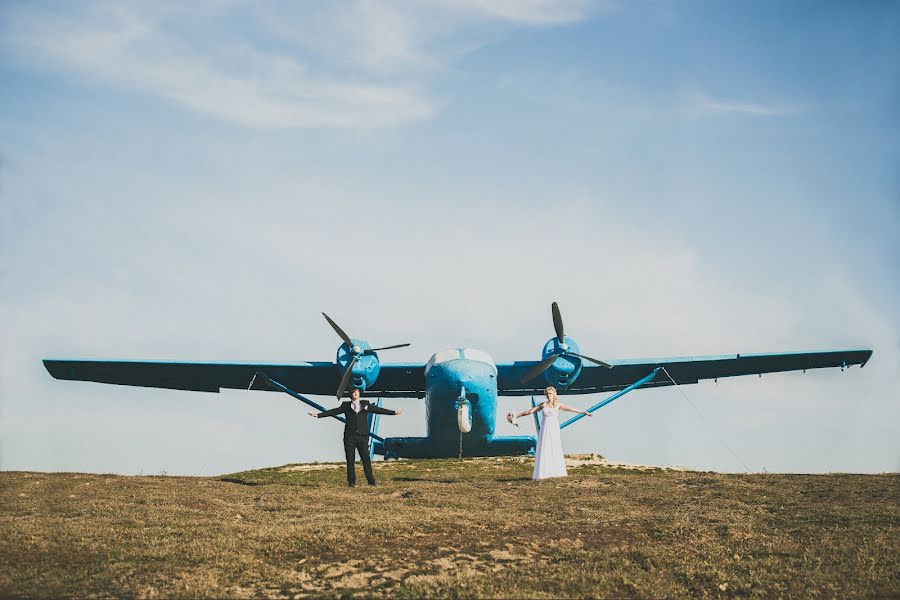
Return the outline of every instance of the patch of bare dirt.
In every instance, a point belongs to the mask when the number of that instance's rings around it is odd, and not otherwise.
[[[643,471],[654,471],[658,470],[667,471],[687,472],[692,470],[684,467],[674,466],[658,466],[619,462],[611,461],[598,454],[566,454],[566,466],[569,468],[588,465],[594,465],[608,468],[625,469]]]

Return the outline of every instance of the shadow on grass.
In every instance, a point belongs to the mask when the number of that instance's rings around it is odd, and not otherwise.
[[[451,484],[454,483],[477,483],[478,480],[471,479],[462,477],[454,479],[443,479],[420,477],[399,476],[390,478],[390,481],[403,482],[425,482]],[[494,481],[503,483],[510,482],[532,481],[532,477],[522,476],[520,477],[503,477],[493,478]]]
[[[402,476],[400,477],[392,477],[389,481],[410,482],[421,482],[444,483],[444,484],[457,483],[464,481],[463,479],[448,480],[444,479],[423,478],[417,477],[410,477]]]
[[[223,477],[218,479],[219,481],[247,486],[260,486],[265,484],[261,482],[249,481],[238,478],[232,477]]]
[[[327,487],[333,483],[328,481],[307,482],[286,480],[262,481],[255,481],[231,477],[218,478],[218,481],[252,487],[260,486],[279,485],[308,488]]]

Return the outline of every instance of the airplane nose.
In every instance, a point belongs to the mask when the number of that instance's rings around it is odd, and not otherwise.
[[[488,365],[477,361],[459,360],[436,365],[429,371],[428,380],[428,386],[436,392],[440,391],[440,395],[456,398],[459,394],[460,386],[465,387],[470,401],[475,402],[481,394],[480,391],[491,387],[495,377],[494,370]]]
[[[446,376],[459,384],[463,385],[470,383],[482,381],[489,377],[493,376],[493,372],[488,365],[474,361],[464,361],[460,360],[451,362],[446,364],[445,371]]]

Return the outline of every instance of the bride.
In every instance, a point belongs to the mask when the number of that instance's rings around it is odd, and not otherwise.
[[[578,410],[563,404],[559,400],[555,386],[548,386],[545,390],[546,401],[541,404],[516,415],[511,412],[507,414],[507,420],[512,424],[516,418],[532,414],[540,410],[543,416],[542,424],[540,428],[535,455],[535,461],[532,479],[536,480],[554,477],[565,477],[567,473],[561,444],[560,425],[558,415],[560,411],[565,411],[582,414],[592,418],[590,412]]]

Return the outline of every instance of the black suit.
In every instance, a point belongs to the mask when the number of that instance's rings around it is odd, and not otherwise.
[[[365,400],[360,400],[360,412],[355,412],[350,401],[344,401],[339,407],[317,414],[318,418],[342,415],[345,419],[344,438],[344,445],[347,467],[347,477],[348,485],[352,487],[356,485],[355,456],[358,451],[362,462],[367,482],[371,485],[375,485],[369,453],[369,432],[367,415],[371,413],[376,414],[395,415],[396,411],[379,407]]]

